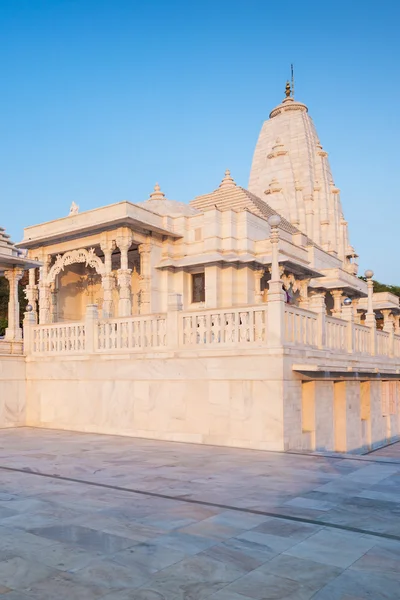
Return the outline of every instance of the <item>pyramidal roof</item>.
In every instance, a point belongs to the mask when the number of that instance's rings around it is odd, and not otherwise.
[[[26,251],[17,249],[3,227],[0,227],[0,274],[1,276],[6,269],[18,267],[26,269],[34,267],[38,267],[42,264],[37,261],[31,259],[26,256]]]
[[[0,257],[4,255],[7,256],[11,256],[20,257],[22,253],[17,249],[4,228],[0,226]]]
[[[203,212],[209,209],[216,208],[222,211],[229,210],[233,210],[239,212],[246,210],[266,220],[271,216],[278,213],[265,202],[255,195],[244,188],[237,185],[231,176],[230,172],[228,169],[218,189],[208,194],[196,197],[193,201],[190,202],[190,206]],[[285,231],[292,234],[300,232],[297,228],[284,218],[282,217],[280,228]]]

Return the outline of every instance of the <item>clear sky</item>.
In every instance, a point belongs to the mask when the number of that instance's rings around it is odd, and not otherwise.
[[[308,105],[324,148],[328,151],[335,181],[339,188],[352,242],[360,254],[360,269],[372,268],[378,280],[400,285],[399,228],[400,68],[399,0],[282,0],[0,0],[0,46],[2,56],[0,107],[0,222],[17,242],[21,239],[23,227],[67,215],[72,199],[85,210],[127,199],[135,203],[146,199],[157,180],[169,198],[184,201],[217,188],[226,168],[230,168],[237,183],[246,187],[257,134],[272,108],[281,101],[292,61],[296,68],[296,98]]]

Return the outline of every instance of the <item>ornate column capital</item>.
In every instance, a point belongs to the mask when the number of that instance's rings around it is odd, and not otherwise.
[[[14,282],[18,283],[22,277],[24,272],[24,270],[20,268],[16,267],[15,268],[9,269],[5,271],[4,270],[4,275],[7,280],[8,280],[10,284]]]

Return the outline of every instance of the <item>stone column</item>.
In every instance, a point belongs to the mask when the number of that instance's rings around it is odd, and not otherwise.
[[[104,262],[105,268],[101,281],[103,292],[103,299],[102,316],[105,320],[113,317],[113,291],[115,287],[115,279],[112,273],[112,253],[115,248],[115,241],[106,241],[101,242],[100,247],[104,254]]]
[[[325,291],[316,291],[311,294],[310,300],[310,310],[318,314],[318,325],[317,346],[321,349],[325,348],[326,344],[326,314]]]
[[[340,288],[335,290],[331,290],[331,294],[333,298],[334,302],[334,306],[332,312],[332,316],[336,317],[337,318],[342,318],[342,300],[343,292]]]
[[[393,357],[394,353],[394,321],[393,316],[390,309],[385,309],[381,311],[383,315],[384,319],[383,331],[388,332],[390,337],[389,338],[389,357]]]
[[[25,296],[28,303],[32,308],[32,312],[36,323],[38,318],[37,311],[37,304],[39,296],[38,290],[38,286],[36,284],[36,268],[30,268],[29,271],[29,282],[24,291]],[[32,316],[30,318],[32,321]]]
[[[382,312],[384,321],[383,326],[383,331],[385,331],[389,333],[391,333],[394,327],[393,321],[391,317],[391,309],[382,309],[381,312]]]
[[[300,308],[309,309],[310,301],[308,294],[308,286],[310,281],[309,279],[305,279],[300,282],[300,293],[299,306]]]
[[[263,292],[261,289],[261,282],[263,275],[264,277],[265,270],[263,269],[257,269],[254,271],[255,285],[255,303],[260,304],[262,303],[263,299]]]
[[[52,323],[56,323],[57,321],[58,316],[57,311],[57,294],[58,292],[55,281],[50,284],[50,322]]]
[[[268,324],[267,331],[268,345],[271,347],[282,347],[284,340],[284,321],[285,299],[285,294],[283,290],[279,265],[279,226],[281,219],[279,215],[273,215],[268,220],[271,230],[270,238],[272,255],[271,274],[271,279],[269,282],[268,301],[267,320]]]
[[[150,287],[151,283],[151,243],[143,243],[139,245],[138,249],[140,257],[140,301],[139,314],[149,314],[151,311],[151,291]]]
[[[121,236],[117,238],[117,245],[121,253],[121,264],[118,273],[119,298],[118,313],[118,317],[128,317],[132,315],[131,286],[131,278],[132,270],[128,268],[128,251],[132,243],[132,237],[128,235],[126,236]]]
[[[367,311],[365,319],[365,324],[371,328],[371,354],[374,355],[376,354],[377,341],[376,338],[376,317],[373,308],[373,282],[372,278],[374,274],[372,270],[365,271],[365,276],[367,280],[368,295],[367,306]]]
[[[358,312],[358,310],[359,298],[354,298],[353,301],[354,323],[360,324],[361,315]]]
[[[8,320],[8,326],[5,332],[5,341],[18,341],[22,340],[22,330],[19,323],[19,310],[18,287],[18,283],[22,277],[23,273],[23,269],[19,268],[13,268],[4,272],[4,276],[8,280],[9,284]]]
[[[42,260],[43,260],[43,264],[40,268],[39,291],[39,324],[50,324],[50,312],[51,300],[50,296],[51,294],[50,285],[47,281],[47,278],[51,257],[50,255],[45,255]]]
[[[347,349],[349,353],[354,353],[355,342],[354,319],[354,311],[351,300],[348,304],[344,303],[343,306],[342,313],[343,319],[348,322],[347,329],[347,338],[348,340]],[[349,301],[346,298],[345,301]]]
[[[399,335],[400,333],[400,315],[394,315],[394,322],[395,334]]]
[[[32,334],[32,328],[37,322],[36,317],[33,312],[33,310],[28,310],[24,313],[23,330],[23,346],[24,354],[27,355],[32,352],[32,341],[33,343]]]

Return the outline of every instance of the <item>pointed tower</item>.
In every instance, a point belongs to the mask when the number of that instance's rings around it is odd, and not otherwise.
[[[306,105],[297,101],[292,97],[290,84],[286,83],[285,95],[283,102],[272,110],[267,121],[263,124],[254,153],[248,188],[253,193],[258,196],[295,226],[307,234],[309,238],[329,252],[338,255],[348,269],[356,254],[349,242],[346,222],[342,210],[339,190],[334,184],[327,154],[322,147]]]

